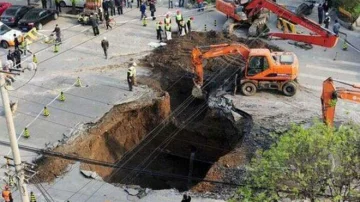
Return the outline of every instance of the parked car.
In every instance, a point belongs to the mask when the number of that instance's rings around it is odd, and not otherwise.
[[[15,26],[17,25],[19,20],[29,11],[32,7],[18,5],[14,5],[10,7],[1,15],[1,21],[5,24],[9,26]]]
[[[14,45],[14,34],[15,34],[21,43],[22,40],[22,32],[21,32],[17,30],[12,29],[5,24],[1,22],[0,23],[0,45],[1,47],[6,49],[7,48]]]
[[[0,2],[0,15],[11,6],[12,6],[12,4],[7,2]]]
[[[41,30],[43,26],[44,25],[50,21],[52,20],[56,20],[58,17],[58,12],[54,10],[45,9],[39,8],[35,8],[33,9],[32,9],[28,12],[25,15],[18,23],[18,27],[23,31],[27,31],[35,27],[37,30]]]
[[[72,6],[72,0],[64,0],[60,1],[60,6],[63,7]],[[83,8],[86,2],[86,0],[76,0],[75,6],[78,7],[79,7]]]

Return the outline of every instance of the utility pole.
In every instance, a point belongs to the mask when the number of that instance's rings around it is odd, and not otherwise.
[[[14,160],[16,176],[18,183],[17,183],[19,191],[20,191],[21,201],[24,202],[29,202],[29,198],[28,193],[25,182],[24,183],[25,176],[22,163],[21,160],[19,149],[17,141],[16,133],[13,120],[12,111],[11,113],[9,98],[8,93],[5,87],[5,74],[0,72],[0,83],[1,93],[3,104],[3,106],[5,110],[5,116],[7,124],[8,132],[10,143],[11,148]]]

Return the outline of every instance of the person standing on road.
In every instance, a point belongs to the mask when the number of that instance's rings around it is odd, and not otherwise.
[[[150,1],[149,5],[151,14],[152,20],[156,20],[155,14],[156,10],[156,5],[155,7],[156,1],[154,0],[150,0]]]
[[[22,68],[21,65],[21,57],[22,53],[20,49],[19,48],[15,48],[15,50],[13,54],[14,54],[15,63],[15,67],[18,69]]]
[[[46,9],[47,7],[47,0],[41,0],[42,6],[42,8]]]
[[[339,33],[341,25],[340,24],[336,18],[335,21],[333,22],[335,22],[333,26],[333,31],[338,37],[339,35]]]
[[[116,14],[115,9],[115,5],[114,0],[109,0],[110,7],[109,5],[110,9],[110,15],[113,16]]]
[[[91,22],[93,30],[94,36],[95,36],[99,35],[98,20],[96,16],[92,14],[93,15],[90,15]]]
[[[157,22],[156,25],[157,39],[161,41],[160,42],[162,41],[162,33],[160,32],[163,32],[162,27],[162,22],[160,21],[161,22]]]
[[[145,2],[141,4],[140,9],[141,13],[141,17],[140,20],[143,20],[145,16],[145,19],[147,17],[145,11],[146,13],[146,6]]]
[[[56,41],[57,43],[61,43],[61,31],[59,26],[58,25],[57,23],[55,27],[55,28],[52,33],[56,32],[55,33],[56,37]]]
[[[110,26],[110,29],[112,29],[112,26],[110,24],[110,19],[109,15],[105,15],[104,17],[105,19],[106,27],[107,31]]]
[[[179,0],[179,7],[184,7],[184,0]]]
[[[191,26],[194,19],[195,18],[191,17],[187,20],[186,24],[187,30],[185,27],[186,34],[190,33],[191,31]]]
[[[139,8],[142,2],[142,0],[137,0],[137,8]]]
[[[22,43],[23,43],[23,44],[24,52],[23,50],[25,57],[27,52],[28,52],[32,54],[32,53],[29,49],[29,41],[28,37],[25,37]]]
[[[103,9],[104,13],[105,16],[106,14],[109,15],[109,5],[107,1],[108,0],[104,0],[102,4]]]
[[[18,39],[16,35],[16,34],[13,35],[14,39],[14,44],[15,50],[17,47],[18,49],[20,44]]]
[[[123,7],[122,0],[115,0],[115,5],[117,9],[118,15],[124,14],[123,13]]]
[[[169,9],[173,9],[173,0],[169,0],[168,3],[168,7]]]
[[[107,51],[109,47],[109,43],[106,37],[105,36],[101,42],[101,46],[103,49],[105,57],[106,60],[107,58]]]
[[[60,0],[55,0],[56,12],[57,10],[60,14],[61,12]]]
[[[328,29],[329,27],[330,21],[330,17],[328,13],[325,13],[325,21],[324,19],[325,28]]]
[[[330,9],[328,2],[329,1],[325,1],[322,6],[323,6],[323,11],[326,13],[330,12],[329,11],[329,7]]]
[[[165,26],[165,30],[166,40],[171,40],[172,38],[171,24],[167,23]]]
[[[321,25],[323,21],[324,12],[323,7],[321,4],[319,4],[318,9],[318,23]]]
[[[197,0],[198,6],[198,12],[203,11],[204,11],[203,4],[204,0]]]
[[[180,21],[184,20],[183,19],[183,17],[179,9],[178,11],[177,9],[176,13],[175,20],[178,26],[178,31],[180,32],[181,31],[180,28],[181,30],[180,25]]]
[[[127,79],[129,87],[129,91],[132,91],[133,90],[133,86],[136,85],[136,66],[137,66],[135,62],[131,64],[130,63],[127,74]]]

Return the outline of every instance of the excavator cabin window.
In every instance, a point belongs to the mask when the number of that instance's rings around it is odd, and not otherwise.
[[[264,56],[254,56],[250,58],[249,63],[247,74],[249,76],[253,76],[266,70],[269,68],[269,64],[266,57]]]

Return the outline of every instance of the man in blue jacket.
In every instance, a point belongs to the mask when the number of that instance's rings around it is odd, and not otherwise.
[[[145,11],[146,13],[146,6],[145,2],[141,4],[140,9],[141,13],[141,17],[140,20],[143,20],[144,16],[146,18],[147,17]]]

